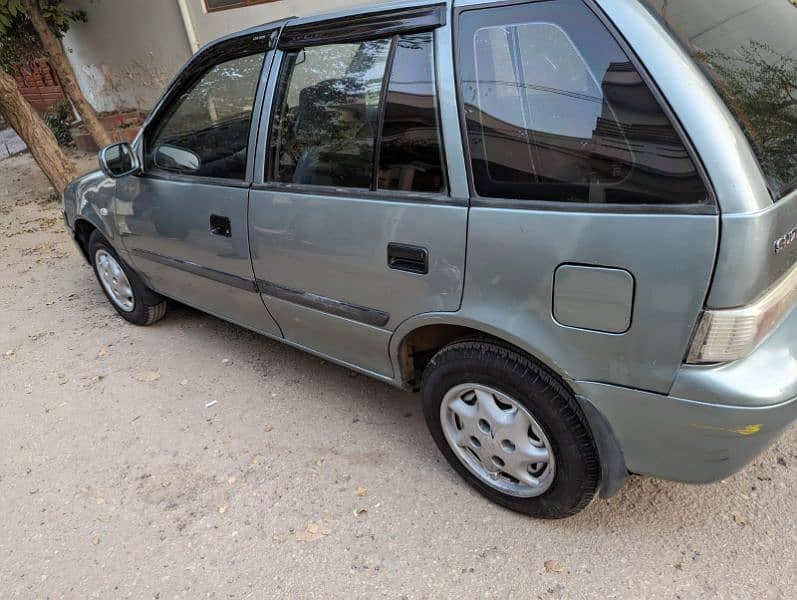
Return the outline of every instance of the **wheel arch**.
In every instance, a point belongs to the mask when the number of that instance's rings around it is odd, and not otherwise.
[[[458,339],[469,337],[483,337],[507,344],[541,364],[564,382],[572,381],[566,370],[542,350],[533,347],[523,340],[505,330],[460,314],[450,313],[429,313],[411,318],[404,322],[395,330],[390,343],[390,355],[396,375],[396,381],[402,388],[415,389],[419,381],[419,375],[433,354],[444,346]]]
[[[88,247],[90,238],[93,232],[99,230],[96,224],[90,220],[82,216],[78,216],[75,221],[74,226],[74,237],[87,263],[91,264],[92,260],[90,256]]]
[[[115,238],[111,224],[104,219],[91,207],[87,207],[87,209],[76,215],[74,225],[74,236],[88,263],[92,263],[88,247],[90,237],[94,231],[98,231],[114,248],[117,252],[121,252],[117,244],[113,242]],[[121,253],[126,255],[126,251]]]
[[[470,337],[481,337],[512,348],[539,363],[558,379],[574,396],[580,405],[596,443],[601,470],[600,495],[604,499],[613,496],[622,488],[629,475],[622,449],[607,418],[594,404],[575,389],[574,380],[563,367],[555,362],[545,353],[504,330],[461,315],[449,313],[430,313],[407,320],[396,329],[391,339],[390,352],[397,384],[406,389],[417,389],[423,369],[431,358],[440,348],[457,340]]]

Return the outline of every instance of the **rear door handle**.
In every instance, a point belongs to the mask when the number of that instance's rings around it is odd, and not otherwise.
[[[390,243],[388,246],[388,264],[389,268],[396,270],[420,274],[428,274],[428,253],[427,249],[422,247],[398,243]]]
[[[212,214],[210,216],[210,234],[225,237],[231,237],[231,223],[228,217]]]

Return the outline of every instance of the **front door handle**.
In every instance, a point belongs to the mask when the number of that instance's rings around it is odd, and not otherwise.
[[[388,265],[391,269],[420,274],[428,274],[428,253],[427,249],[422,247],[398,243],[390,243],[388,246]]]
[[[231,223],[228,217],[212,214],[210,216],[210,234],[225,237],[231,237]]]

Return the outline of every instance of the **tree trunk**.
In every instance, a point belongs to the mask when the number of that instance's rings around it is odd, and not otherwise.
[[[77,176],[77,170],[75,165],[62,151],[54,135],[27,101],[20,92],[13,78],[0,68],[0,112],[10,125],[25,142],[37,163],[55,189],[61,193],[69,182]]]
[[[101,148],[112,143],[112,138],[101,122],[93,107],[84,96],[79,86],[73,69],[64,51],[62,43],[49,26],[40,11],[36,0],[21,0],[25,11],[40,39],[44,50],[58,75],[62,86],[80,115],[89,133],[97,145]]]

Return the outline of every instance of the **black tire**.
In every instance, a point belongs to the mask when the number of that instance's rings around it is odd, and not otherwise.
[[[88,252],[96,277],[101,289],[110,303],[120,316],[131,323],[142,326],[149,326],[163,318],[166,313],[167,303],[164,298],[151,290],[146,286],[136,272],[120,258],[115,250],[99,232],[95,230],[90,237],[88,244]],[[134,306],[132,311],[126,311],[120,308],[104,287],[98,270],[96,258],[98,250],[103,250],[112,256],[117,262],[126,275],[133,293]]]
[[[453,468],[473,487],[493,502],[515,511],[538,518],[559,519],[574,515],[589,505],[600,484],[600,467],[596,445],[581,408],[573,394],[544,368],[533,360],[503,344],[484,340],[464,340],[447,345],[434,356],[423,373],[421,388],[426,422],[437,445]],[[483,482],[464,465],[447,442],[441,422],[441,404],[446,393],[454,387],[466,383],[480,384],[507,394],[525,407],[543,429],[552,447],[556,465],[552,485],[540,496],[524,498],[505,493]]]

